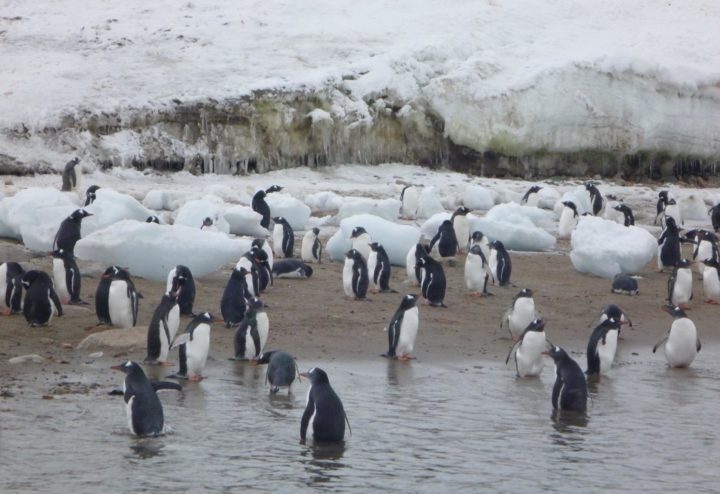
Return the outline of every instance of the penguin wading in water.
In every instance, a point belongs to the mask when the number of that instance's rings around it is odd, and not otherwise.
[[[455,210],[451,218],[452,223],[458,247],[458,252],[466,252],[470,238],[469,222],[467,216],[470,210],[463,206]]]
[[[429,245],[419,243],[411,247],[406,258],[406,272],[408,280],[411,286],[420,286],[421,282],[421,272],[418,266],[419,259],[430,252]]]
[[[552,393],[552,406],[556,410],[570,411],[584,413],[587,409],[587,399],[588,395],[587,382],[585,376],[580,367],[562,348],[555,346],[548,353],[555,362],[556,378]]]
[[[669,277],[667,286],[668,292],[668,303],[675,305],[683,309],[687,309],[689,301],[693,299],[692,273],[690,263],[687,259],[681,259]]]
[[[136,289],[132,280],[129,272],[125,269],[120,268],[115,270],[112,276],[108,292],[108,307],[110,322],[113,326],[117,326],[123,328],[130,328],[137,325],[137,319],[139,308],[139,299],[143,297]]]
[[[547,341],[544,329],[545,325],[543,319],[534,319],[525,329],[520,337],[517,341],[511,348],[506,359],[506,366],[514,352],[517,376],[524,377],[539,376],[544,368],[543,355],[548,350],[548,346],[552,347],[552,344]]]
[[[665,345],[665,356],[669,366],[673,368],[681,368],[688,367],[693,361],[702,347],[697,332],[695,325],[681,308],[668,304],[662,308],[674,318],[668,333],[652,348],[654,354],[660,346]]]
[[[299,372],[296,362],[293,356],[286,352],[278,350],[263,352],[255,363],[258,365],[267,364],[266,379],[266,384],[269,383],[271,387],[270,394],[276,394],[283,387],[288,387],[288,394],[292,394],[291,386]]]
[[[609,318],[602,321],[593,331],[589,340],[587,348],[587,367],[586,374],[595,376],[604,375],[608,373],[613,363],[615,357],[620,329],[620,321],[613,318]]]
[[[395,292],[389,286],[389,281],[391,274],[391,266],[389,258],[382,244],[375,242],[369,243],[371,250],[367,264],[370,281],[374,292]]]
[[[705,298],[705,303],[714,304],[720,304],[720,278],[718,272],[718,268],[720,267],[720,263],[716,260],[712,259],[706,259],[704,263],[703,282],[703,286]]]
[[[225,287],[221,301],[221,312],[226,328],[240,323],[245,316],[246,300],[250,298],[246,281],[247,270],[243,267],[234,269]]]
[[[210,346],[210,335],[211,325],[214,321],[214,317],[209,312],[204,312],[194,317],[187,327],[185,332],[176,336],[175,340],[170,349],[179,348],[179,364],[180,370],[171,377],[186,378],[192,381],[199,381],[203,379],[202,372],[204,371]]]
[[[61,191],[65,192],[75,190],[80,186],[80,173],[76,169],[76,167],[79,163],[79,158],[75,157],[66,164],[63,170],[62,175],[62,184]]]
[[[506,323],[512,339],[516,342],[522,335],[524,331],[533,320],[537,318],[533,296],[533,291],[528,288],[523,288],[515,297],[511,306],[505,313],[501,322],[500,328]]]
[[[469,295],[482,296],[486,296],[491,294],[487,291],[487,284],[492,275],[489,265],[480,245],[475,244],[470,249],[465,260],[464,275],[464,279],[466,287],[469,291]]]
[[[300,433],[302,441],[306,440],[308,425],[312,424],[314,441],[319,442],[336,442],[344,440],[345,422],[349,423],[342,402],[331,386],[326,372],[319,368],[315,367],[300,376],[310,379],[310,387],[308,391],[306,408],[302,416]]]
[[[570,238],[571,233],[578,224],[579,218],[576,205],[571,201],[563,201],[564,208],[563,209],[560,216],[558,228],[558,238]]]
[[[354,300],[363,299],[366,297],[369,283],[369,279],[367,267],[365,260],[359,251],[355,249],[351,249],[346,254],[342,278],[344,291],[347,297]]]
[[[454,258],[460,251],[453,224],[450,220],[444,220],[439,227],[437,232],[430,243],[431,251],[437,242],[438,252],[441,258]]]
[[[418,260],[418,266],[421,271],[421,289],[422,295],[426,302],[430,306],[447,308],[444,303],[444,299],[446,291],[446,277],[442,265],[426,253]]]
[[[294,233],[292,228],[285,218],[281,217],[276,217],[272,219],[275,224],[273,231],[273,245],[275,257],[293,258],[294,240]]]
[[[301,260],[307,263],[321,263],[322,252],[323,248],[319,238],[320,229],[315,226],[304,235],[301,246]]]
[[[0,308],[4,315],[16,314],[22,312],[22,276],[25,271],[19,263],[10,261],[0,264]]]
[[[181,316],[194,316],[193,307],[196,294],[196,289],[193,276],[189,268],[183,265],[178,265],[169,271],[166,286],[166,292],[179,292],[177,302],[179,306]]]
[[[511,257],[500,240],[496,240],[490,243],[490,254],[488,262],[492,276],[492,283],[501,286],[506,286],[510,284],[510,280],[512,269]]]
[[[74,305],[84,305],[88,303],[80,299],[81,281],[81,274],[78,266],[75,260],[68,252],[63,249],[59,249],[52,252],[53,262],[53,272],[54,284],[57,293],[62,303]]]
[[[417,296],[410,294],[404,296],[398,309],[393,316],[386,330],[389,338],[389,351],[381,356],[391,358],[396,358],[400,360],[409,360],[415,357],[411,356],[413,350],[419,324],[419,312],[417,306]]]
[[[180,308],[178,302],[178,292],[166,292],[162,297],[160,302],[154,312],[148,328],[147,337],[147,355],[144,360],[145,364],[161,364],[167,362],[170,347],[177,333],[180,322]]]
[[[665,220],[665,226],[658,240],[658,250],[657,261],[658,271],[662,272],[665,267],[674,267],[680,262],[681,254],[679,231],[676,225],[674,218],[668,216]]]
[[[262,353],[268,337],[269,331],[269,320],[264,308],[264,303],[256,297],[248,301],[245,316],[238,326],[234,337],[235,360],[246,360],[258,358]]]
[[[353,229],[350,236],[352,243],[352,249],[357,250],[363,257],[366,262],[369,257],[370,251],[370,247],[369,245],[372,241],[370,234],[366,231],[364,227],[358,226]]]
[[[23,313],[26,320],[33,327],[49,324],[55,311],[60,318],[63,314],[62,306],[59,299],[54,289],[53,283],[49,275],[41,271],[35,270],[26,271],[22,276],[22,284],[25,289],[25,295],[23,305]]]
[[[532,185],[526,192],[522,198],[520,204],[525,205],[531,207],[538,207],[539,199],[539,191],[543,188],[536,185]]]
[[[81,224],[83,219],[93,215],[82,209],[78,209],[67,218],[62,221],[54,239],[53,250],[63,250],[69,253],[70,256],[74,257],[74,246],[81,237]]]

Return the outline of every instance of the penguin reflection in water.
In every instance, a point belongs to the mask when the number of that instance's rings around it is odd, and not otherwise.
[[[308,425],[312,424],[314,441],[319,442],[338,442],[344,439],[346,422],[352,433],[342,402],[330,385],[327,373],[321,369],[315,367],[300,376],[310,379],[310,387],[308,391],[306,408],[302,416],[300,434],[302,443],[306,440]]]

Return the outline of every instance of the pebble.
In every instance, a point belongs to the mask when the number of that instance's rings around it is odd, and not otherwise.
[[[28,354],[30,355],[25,355],[11,358],[7,361],[11,364],[20,364],[29,362],[34,363],[41,363],[46,360],[44,358],[36,354]]]
[[[94,359],[101,358],[104,354],[104,353],[100,351],[101,352],[96,352],[89,354],[89,356],[87,357]]]

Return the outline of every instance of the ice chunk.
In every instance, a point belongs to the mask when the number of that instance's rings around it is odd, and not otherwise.
[[[451,218],[451,214],[447,212],[439,212],[441,213],[434,214],[423,223],[420,229],[421,234],[423,238],[427,240],[431,240],[437,232],[439,227],[442,222]],[[471,230],[472,233],[472,227]]]
[[[152,189],[146,194],[142,204],[147,208],[154,210],[176,210],[185,202],[189,199],[189,195],[187,191]]]
[[[124,220],[104,229],[95,232],[82,239],[76,244],[75,253],[80,259],[97,261],[108,265],[113,264],[129,268],[132,274],[162,282],[166,281],[167,274],[171,268],[179,264],[188,266],[196,278],[218,269],[227,263],[234,262],[251,247],[251,238],[231,238],[220,232],[204,231],[199,228],[181,225],[161,225],[130,220]]]
[[[343,198],[334,192],[328,191],[322,191],[305,196],[305,202],[310,208],[312,212],[324,213],[325,212],[338,212],[343,202]]]
[[[491,240],[501,240],[508,250],[528,251],[544,251],[552,249],[556,243],[555,237],[547,231],[553,229],[552,213],[534,207],[524,206],[513,203],[495,205],[483,219],[472,214],[468,215],[471,233],[477,230],[481,231]]]
[[[21,225],[37,225],[45,221],[57,219],[56,228],[60,222],[75,209],[79,207],[76,201],[78,197],[73,194],[66,194],[54,188],[29,188],[20,191],[13,196],[3,198],[0,202],[0,237],[8,237],[22,240]],[[54,210],[55,214],[48,217],[46,213],[38,213],[43,209],[64,206],[64,209]]]
[[[285,218],[293,229],[297,231],[304,230],[306,226],[311,213],[310,207],[301,201],[288,194],[280,193],[275,192],[267,195],[264,199],[270,208],[272,217],[281,216]]]
[[[119,221],[127,219],[133,219],[139,221],[144,221],[153,213],[130,195],[120,193],[108,188],[100,188],[96,193],[96,197],[95,202],[84,208],[93,215],[83,219],[81,231],[83,237],[97,230],[102,229]]]
[[[416,218],[429,218],[438,213],[446,211],[437,195],[435,187],[431,186],[429,187],[423,187],[419,196],[417,213],[416,214]]]
[[[391,221],[396,220],[399,216],[402,203],[397,199],[392,198],[386,199],[375,199],[360,197],[345,197],[337,215],[337,219],[341,220],[362,214],[369,214]]]
[[[592,213],[592,207],[591,207],[589,194],[584,186],[579,186],[575,189],[564,193],[560,199],[561,200],[556,201],[553,207],[555,213],[558,218],[561,214],[564,207],[563,202],[566,201],[570,201],[574,203],[577,209],[578,214],[581,215],[587,212]]]
[[[223,201],[215,196],[206,196],[205,198],[186,202],[179,210],[175,220],[175,224],[188,226],[200,229],[205,219],[210,218],[213,222],[214,227],[220,232],[226,233],[230,233],[230,227],[223,214]]]
[[[224,219],[229,223],[230,233],[238,235],[245,235],[263,238],[269,236],[269,231],[261,226],[260,222],[263,217],[248,206],[234,206],[224,211]]]
[[[489,189],[482,186],[473,185],[466,187],[463,197],[463,204],[468,208],[472,210],[490,210],[495,204],[495,194]]]
[[[578,225],[572,234],[571,241],[571,261],[576,270],[607,278],[611,278],[620,273],[635,273],[643,269],[646,264],[657,254],[657,242],[654,236],[646,230],[636,226],[626,227],[611,221],[595,217],[586,216],[581,218]]]
[[[681,211],[681,215],[684,220],[697,220],[709,222],[708,209],[709,209],[705,204],[704,197],[698,193],[692,193],[682,198],[679,202]]]
[[[550,187],[546,185],[542,185],[541,189],[538,193],[538,208],[553,210],[555,205],[561,197],[560,193],[556,188]]]

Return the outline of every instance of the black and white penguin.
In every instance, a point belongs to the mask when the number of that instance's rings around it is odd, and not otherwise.
[[[111,367],[126,374],[123,384],[123,396],[126,408],[126,415],[131,433],[138,436],[157,436],[164,432],[164,416],[162,404],[157,394],[158,389],[173,389],[181,391],[181,387],[175,383],[163,382],[152,382],[148,379],[140,365],[132,361],[128,361],[125,363]]]
[[[500,327],[506,324],[510,333],[512,340],[517,341],[531,322],[537,318],[533,296],[533,291],[528,288],[522,288],[516,295],[510,308],[505,313],[501,321]]]
[[[323,248],[319,236],[320,231],[318,227],[314,227],[304,235],[301,246],[301,260],[307,263],[321,263],[322,253]]]
[[[191,271],[187,266],[181,265],[177,265],[169,271],[167,279],[166,288],[167,292],[179,292],[177,299],[181,316],[194,316],[193,307],[196,294],[196,289],[194,279]]]
[[[62,306],[59,299],[54,289],[53,283],[49,275],[39,270],[31,270],[26,272],[22,275],[21,282],[25,290],[25,295],[23,305],[23,314],[29,324],[34,327],[49,324],[55,312],[60,318],[63,314]]]
[[[639,290],[638,281],[630,275],[622,273],[615,275],[612,282],[611,292],[616,294],[633,295],[639,295]]]
[[[192,381],[198,381],[203,379],[202,373],[205,367],[210,345],[210,335],[211,325],[214,321],[214,317],[208,311],[195,316],[187,327],[184,333],[177,335],[170,349],[179,348],[179,364],[180,370],[173,376],[179,378],[186,378]]]
[[[500,240],[496,240],[490,243],[490,253],[488,261],[492,275],[492,283],[501,286],[506,286],[510,284],[510,280],[512,269],[511,257]]]
[[[358,226],[353,229],[350,236],[352,243],[352,249],[358,251],[362,255],[366,263],[370,253],[370,247],[369,245],[372,241],[370,234],[366,231],[364,227]]]
[[[147,217],[145,221],[147,223],[160,224],[160,219],[155,215],[151,215]]]
[[[602,308],[598,317],[589,327],[593,327],[601,324],[608,319],[613,319],[619,322],[620,326],[627,325],[631,327],[633,326],[632,321],[625,311],[615,304],[607,304]]]
[[[536,185],[532,185],[526,192],[522,198],[520,204],[532,207],[538,207],[539,199],[539,191],[543,188]]]
[[[271,270],[273,266],[274,262],[273,250],[267,241],[261,238],[257,238],[252,241],[252,247],[257,247],[263,250],[267,255],[267,262]]]
[[[236,329],[234,340],[235,360],[249,360],[258,358],[262,353],[268,337],[269,331],[269,320],[262,301],[259,298],[255,297],[248,301],[245,316]]]
[[[694,245],[692,260],[695,262],[698,274],[702,277],[704,269],[704,259],[720,260],[720,252],[718,249],[718,237],[712,232],[702,229],[686,232],[685,236]],[[694,234],[691,237],[691,232]],[[683,242],[682,237],[680,242]]]
[[[470,248],[465,261],[464,272],[464,277],[465,285],[470,295],[484,296],[489,295],[487,288],[488,281],[492,275],[489,265],[480,245],[476,244]]]
[[[432,249],[437,242],[438,254],[443,258],[453,258],[459,253],[460,249],[453,224],[450,220],[444,220],[440,225],[436,234],[432,239],[430,243],[430,249]]]
[[[669,304],[662,307],[667,312],[673,317],[673,321],[669,331],[653,348],[653,354],[661,345],[665,344],[665,357],[670,367],[676,368],[681,368],[688,367],[693,361],[702,347],[698,336],[696,327],[692,320],[690,320],[682,309],[673,305]]]
[[[676,225],[684,225],[684,220],[681,213],[680,206],[674,198],[670,197],[667,202],[664,209],[664,221],[671,217],[675,220]]]
[[[86,193],[86,197],[84,205],[84,207],[86,207],[93,203],[95,201],[96,197],[97,190],[101,188],[97,185],[92,185],[87,188]]]
[[[261,215],[261,219],[260,224],[263,228],[268,229],[270,224],[271,214],[269,205],[265,202],[266,193],[264,190],[260,190],[255,193],[252,199],[251,206],[254,211]]]
[[[658,250],[657,261],[658,271],[662,272],[663,268],[668,267],[674,267],[680,262],[681,256],[680,235],[674,219],[670,216],[665,219],[665,226],[658,240]]]
[[[467,216],[470,211],[467,207],[461,206],[454,211],[451,217],[451,219],[458,247],[458,252],[465,252],[467,248],[470,238],[470,231],[469,222]]]
[[[245,315],[246,304],[246,300],[250,298],[246,281],[247,270],[243,267],[234,269],[225,287],[221,301],[221,312],[226,328],[240,323]]]
[[[365,260],[359,251],[355,249],[352,249],[346,253],[342,276],[344,292],[347,297],[354,300],[361,299],[365,299],[369,284],[369,277],[367,267]]]
[[[416,217],[419,204],[419,193],[418,188],[412,185],[406,185],[402,189],[400,197],[401,205],[401,213],[404,219],[413,219]]]
[[[273,247],[275,257],[293,258],[294,240],[294,232],[292,228],[285,218],[281,217],[274,217],[273,220],[274,224],[273,235]]]
[[[201,230],[210,231],[217,231],[217,227],[214,224],[214,222],[212,218],[208,217],[206,217],[203,221],[200,227]]]
[[[594,184],[590,183],[586,183],[585,186],[586,191],[589,193],[592,210],[592,215],[596,216],[602,211],[604,204],[603,198],[600,192]]]
[[[246,286],[248,294],[246,298],[253,297],[259,295],[260,291],[259,272],[258,274],[257,264],[254,252],[249,251],[242,255],[236,264],[234,269],[238,270],[242,268],[246,270]]]
[[[4,315],[17,314],[22,311],[22,276],[25,272],[21,265],[16,262],[9,261],[0,264],[0,307]]]
[[[657,224],[658,221],[664,213],[665,208],[668,202],[669,196],[669,192],[666,190],[661,190],[658,195],[658,199],[656,205],[656,216],[653,224]]]
[[[446,279],[442,264],[431,257],[428,253],[424,253],[418,260],[418,267],[421,271],[421,293],[427,304],[437,307],[447,307],[444,303],[444,299],[446,291]]]
[[[255,362],[258,365],[267,364],[266,379],[266,384],[269,383],[271,387],[270,394],[275,394],[279,391],[281,387],[288,387],[288,394],[292,393],[291,386],[299,372],[295,359],[292,355],[286,352],[278,350],[273,350],[262,353]]]
[[[587,348],[587,367],[586,374],[593,375],[607,374],[613,363],[616,353],[621,324],[620,321],[613,318],[609,318],[602,321],[593,331],[590,337]]]
[[[258,289],[260,293],[265,291],[274,283],[272,268],[269,263],[268,253],[260,246],[253,244],[249,252],[254,260],[254,265],[258,280]]]
[[[576,361],[571,358],[564,349],[555,346],[547,353],[553,358],[556,370],[556,379],[552,393],[552,405],[555,410],[573,411],[582,413],[586,411],[588,394],[587,383],[585,375]]]
[[[489,241],[486,235],[483,234],[483,232],[475,230],[471,235],[470,243],[470,247],[475,245],[479,245],[486,260],[489,260],[490,250]]]
[[[62,249],[70,253],[70,255],[74,256],[74,246],[81,237],[81,226],[82,220],[86,217],[93,215],[82,208],[75,211],[67,218],[62,221],[54,239],[53,250],[57,250]]]
[[[109,290],[114,275],[122,268],[113,265],[108,267],[101,275],[95,295],[95,307],[98,320],[98,325],[111,325],[109,309]]]
[[[681,259],[673,270],[668,280],[667,286],[668,294],[668,303],[679,307],[682,309],[686,309],[689,302],[693,297],[693,280],[690,262],[686,259]]]
[[[705,303],[714,304],[720,304],[720,278],[717,270],[720,268],[720,262],[715,259],[706,259],[704,263],[703,281],[704,297]]]
[[[170,347],[177,333],[180,322],[180,309],[178,303],[178,292],[172,292],[168,291],[163,295],[159,304],[156,308],[154,312],[148,327],[147,338],[147,355],[143,361],[148,364],[161,364],[167,362]]]
[[[344,440],[345,426],[347,419],[342,402],[331,386],[326,372],[319,368],[313,368],[300,376],[310,379],[310,387],[308,391],[306,408],[302,416],[300,434],[302,441],[306,440],[308,424],[312,423],[314,441],[319,442],[335,442]]]
[[[278,278],[308,278],[312,276],[313,272],[313,268],[304,262],[297,259],[283,259],[275,262],[272,269],[273,275]]]
[[[386,330],[388,332],[389,344],[388,352],[381,356],[389,358],[396,358],[400,360],[408,360],[413,358],[411,355],[414,348],[415,340],[417,335],[419,323],[419,312],[417,306],[417,296],[410,294],[406,294],[403,298],[399,307],[393,316]]]
[[[62,174],[62,186],[61,190],[65,192],[75,190],[79,185],[79,174],[76,170],[76,167],[80,162],[79,158],[75,157],[67,163],[64,167]]]
[[[51,253],[53,260],[53,271],[54,285],[57,293],[62,303],[74,305],[84,305],[88,303],[80,299],[81,281],[81,274],[77,263],[71,254],[63,249],[57,249]]]
[[[370,245],[371,251],[367,263],[368,273],[373,292],[389,292],[393,291],[389,286],[389,282],[391,274],[391,266],[389,258],[382,244],[373,241]]]
[[[110,323],[114,326],[125,328],[130,328],[136,326],[139,308],[139,300],[142,296],[136,289],[128,270],[121,268],[116,268],[111,276],[111,280],[107,299]]]
[[[562,203],[564,207],[561,213],[558,226],[558,238],[570,238],[571,233],[577,225],[579,220],[579,217],[575,203],[571,201],[563,201]]]
[[[421,256],[430,252],[429,245],[418,243],[410,248],[406,257],[406,272],[408,280],[411,286],[420,286],[421,282],[421,272],[418,266],[418,262]]]
[[[717,204],[708,210],[708,214],[711,218],[711,222],[713,227],[714,232],[718,232],[720,229],[720,204]]]
[[[621,203],[616,205],[613,209],[622,213],[624,217],[624,226],[633,226],[635,223],[634,217],[631,208],[624,204]]]
[[[506,359],[506,366],[514,352],[515,357],[516,371],[518,377],[524,377],[539,376],[542,372],[544,366],[543,359],[543,355],[548,349],[548,345],[553,346],[546,340],[546,335],[544,330],[545,324],[542,319],[534,319],[525,329],[517,341],[511,348]]]

